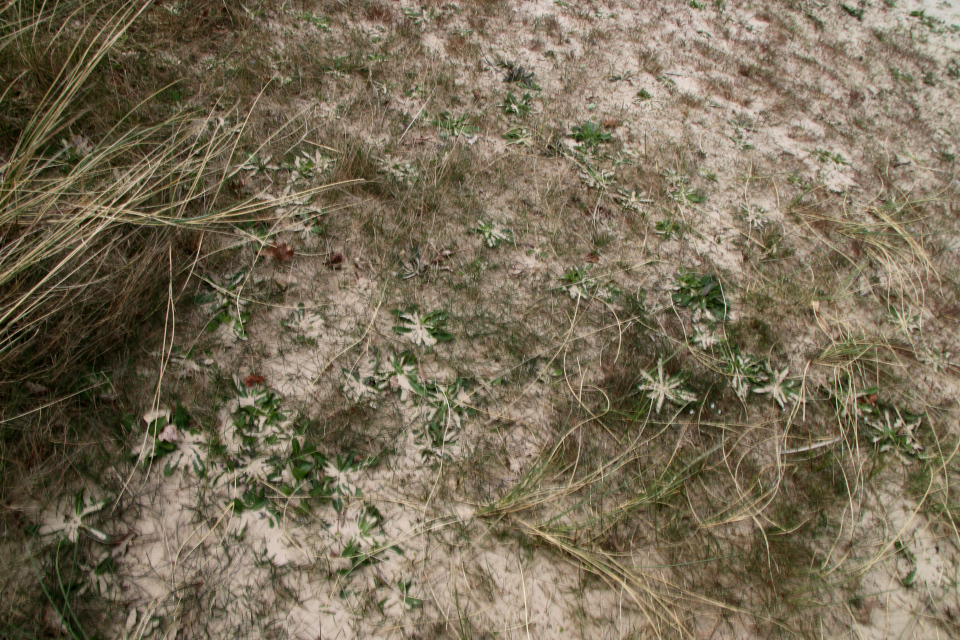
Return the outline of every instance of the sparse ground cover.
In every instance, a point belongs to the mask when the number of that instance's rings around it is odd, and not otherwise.
[[[0,10],[0,135],[2,422],[0,520],[0,635],[5,637],[586,638],[942,638],[960,635],[959,479],[960,267],[958,144],[960,133],[960,15],[946,3],[688,2],[231,2],[167,1],[144,4],[10,2]]]

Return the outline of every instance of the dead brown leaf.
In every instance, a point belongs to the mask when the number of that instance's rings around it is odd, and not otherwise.
[[[248,388],[264,383],[264,378],[262,375],[252,374],[245,377],[243,381],[244,386]]]
[[[278,262],[287,262],[291,260],[295,253],[293,248],[287,243],[283,242],[278,244],[272,244],[264,250],[264,254],[272,258]]]

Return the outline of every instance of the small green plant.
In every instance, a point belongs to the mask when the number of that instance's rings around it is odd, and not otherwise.
[[[525,127],[512,127],[505,132],[502,137],[507,140],[509,145],[524,146],[529,146],[533,141],[533,136],[531,131]]]
[[[957,58],[953,58],[946,64],[946,73],[949,78],[956,80],[960,79],[960,62]]]
[[[251,172],[254,176],[277,170],[280,168],[278,164],[272,164],[272,155],[267,155],[262,158],[256,154],[252,154],[240,168],[241,170]]]
[[[612,138],[611,134],[604,131],[601,125],[593,121],[587,121],[579,126],[573,127],[571,136],[582,146],[589,147],[607,142]]]
[[[455,116],[447,112],[443,112],[430,122],[440,129],[440,138],[460,137],[458,136],[469,137],[473,135],[478,131],[477,127],[469,123],[469,118],[465,115]]]
[[[675,236],[679,238],[683,236],[683,227],[682,223],[673,218],[666,218],[656,222],[655,227],[655,233],[665,239],[669,239]]]
[[[687,374],[680,373],[670,376],[664,374],[663,357],[659,357],[656,371],[640,371],[643,381],[637,388],[638,391],[647,391],[646,395],[654,404],[655,412],[659,414],[665,401],[669,401],[681,407],[696,400],[697,396],[683,385]]]
[[[474,231],[482,236],[487,246],[494,249],[502,243],[514,243],[514,238],[512,230],[506,227],[497,224],[491,221],[487,221],[479,220]]]
[[[943,27],[944,22],[934,16],[927,15],[923,9],[909,12],[910,17],[914,17],[918,19],[921,24],[932,30],[938,30]]]
[[[284,166],[289,172],[292,180],[311,180],[328,172],[335,165],[335,160],[326,156],[318,149],[311,153],[307,151],[302,151],[292,157]]]
[[[895,407],[878,402],[874,404],[859,405],[863,420],[873,430],[869,438],[881,453],[892,450],[902,461],[908,464],[919,458],[924,450],[923,445],[916,439],[916,431],[922,422],[922,416],[903,411]]]
[[[770,395],[773,400],[775,400],[782,410],[785,410],[787,404],[795,404],[799,399],[799,382],[788,378],[789,374],[789,368],[785,367],[779,371],[774,370],[768,361],[766,364],[766,375],[767,385],[753,388],[753,393]]]
[[[914,79],[912,74],[903,71],[897,67],[890,66],[889,69],[891,76],[894,80],[900,81],[908,83],[913,83]]]
[[[432,7],[427,8],[427,7],[420,6],[418,7],[411,7],[402,9],[402,12],[406,18],[416,25],[422,26],[433,22],[437,17],[437,11]]]
[[[241,271],[224,280],[219,286],[211,283],[213,290],[197,295],[194,300],[199,306],[208,308],[208,312],[213,316],[206,326],[207,330],[212,332],[222,327],[226,328],[237,340],[247,340],[245,325],[250,319],[250,314],[246,309],[250,301],[239,294],[247,278],[246,272]]]
[[[185,472],[192,471],[202,477],[205,471],[206,451],[206,440],[199,430],[190,428],[190,417],[179,403],[173,411],[163,410],[147,413],[143,418],[147,425],[146,432],[139,441],[138,459],[144,461],[165,458],[163,473],[167,477],[180,468]]]
[[[603,169],[598,169],[586,164],[585,170],[580,172],[579,176],[586,186],[593,189],[605,189],[609,187],[613,184],[614,173],[613,170]]]
[[[749,228],[755,231],[763,231],[768,221],[765,210],[761,207],[754,205],[741,204],[739,208],[739,214]]]
[[[816,157],[821,163],[831,161],[838,165],[850,166],[850,162],[845,159],[840,153],[817,148],[809,152]]]
[[[695,310],[694,323],[702,317],[711,322],[719,322],[725,320],[728,310],[728,305],[724,295],[720,281],[715,276],[709,275],[699,275],[682,269],[673,288],[672,300],[677,306],[685,308],[690,307]]]
[[[636,72],[629,70],[626,71],[613,73],[606,78],[610,82],[619,82],[624,81],[629,82],[633,80],[636,76]]]
[[[891,305],[888,309],[886,316],[888,321],[898,328],[904,335],[908,337],[915,332],[921,330],[921,320],[920,315],[911,313],[908,309],[898,308]]]
[[[380,165],[379,172],[387,175],[396,183],[411,186],[417,183],[419,179],[419,175],[415,167],[409,162],[403,161],[390,156],[386,156],[380,160]]]
[[[643,205],[652,203],[652,200],[646,197],[645,192],[641,189],[632,189],[630,190],[618,189],[614,198],[619,202],[621,207],[643,213]]]
[[[539,90],[540,88],[534,80],[535,73],[511,61],[500,60],[497,65],[506,71],[502,82],[509,83],[517,83],[531,90]]]
[[[846,13],[852,17],[856,18],[858,21],[862,21],[863,17],[865,13],[865,9],[861,7],[852,7],[845,4],[841,3],[840,8]]]
[[[530,93],[524,93],[521,97],[517,98],[512,92],[509,92],[500,106],[505,115],[523,118],[530,112],[532,104],[532,97]]]
[[[80,490],[75,495],[72,501],[64,500],[57,508],[46,513],[42,523],[36,531],[42,537],[54,536],[74,543],[78,543],[79,535],[83,533],[102,543],[108,542],[110,538],[106,533],[86,523],[84,519],[97,513],[106,507],[107,499],[91,500],[85,490]]]
[[[712,323],[698,323],[694,325],[694,335],[691,342],[700,349],[706,351],[713,347],[722,343],[724,339],[722,332]]]
[[[301,14],[299,19],[312,25],[319,30],[327,33],[330,29],[329,20],[324,16],[315,14],[309,11]]]
[[[568,293],[573,300],[587,299],[596,294],[599,288],[599,282],[589,274],[590,266],[589,265],[582,267],[570,267],[561,278],[562,284],[560,288]]]
[[[706,201],[706,196],[699,191],[690,188],[682,184],[668,192],[669,197],[675,201],[679,206],[686,206],[690,204],[699,204]]]
[[[653,97],[651,93],[645,88],[642,88],[637,92],[636,96],[640,101],[644,101],[649,100]]]
[[[395,310],[391,313],[401,322],[392,329],[397,333],[404,336],[416,345],[431,347],[440,342],[447,342],[453,340],[454,336],[444,331],[441,326],[446,322],[448,315],[447,311],[438,310],[422,315],[416,307],[411,307],[405,311]]]
[[[742,353],[735,345],[726,347],[723,357],[723,373],[730,378],[730,383],[736,395],[744,402],[749,394],[768,379],[761,361],[756,357]]]

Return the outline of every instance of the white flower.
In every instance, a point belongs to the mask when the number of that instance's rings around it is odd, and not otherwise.
[[[662,358],[658,358],[656,379],[649,372],[641,371],[642,376],[646,382],[636,387],[640,391],[648,391],[647,395],[651,400],[656,402],[655,411],[659,413],[665,400],[669,400],[675,404],[682,405],[696,400],[696,395],[681,387],[685,376],[681,374],[667,376],[664,371]]]

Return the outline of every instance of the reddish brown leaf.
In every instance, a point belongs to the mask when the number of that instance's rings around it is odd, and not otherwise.
[[[289,244],[285,243],[272,244],[265,249],[264,253],[278,262],[287,262],[291,260],[294,254],[293,248]]]
[[[586,262],[593,263],[598,263],[600,259],[598,254],[595,252],[591,252],[585,258]]]
[[[876,406],[878,399],[878,394],[871,394],[863,397],[864,401],[873,406]]]
[[[617,118],[611,117],[607,117],[603,119],[603,123],[604,128],[609,129],[614,129],[620,126],[620,122]]]
[[[263,384],[264,380],[262,375],[251,374],[245,377],[243,381],[244,386],[249,388],[255,386],[259,384]]]
[[[342,269],[342,264],[345,260],[343,254],[338,252],[333,252],[330,256],[324,263],[327,268],[334,270],[338,270]]]

